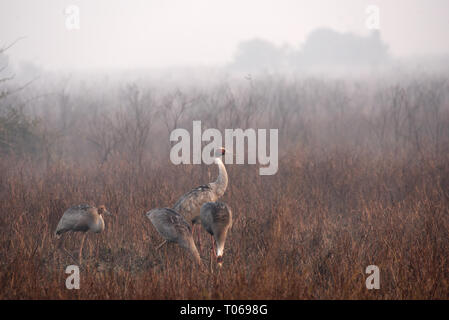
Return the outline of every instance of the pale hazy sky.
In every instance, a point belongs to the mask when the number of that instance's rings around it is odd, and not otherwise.
[[[162,67],[174,65],[204,65],[225,64],[231,60],[237,44],[241,41],[256,37],[268,40],[278,45],[287,44],[298,48],[309,32],[318,27],[329,27],[339,31],[367,34],[365,8],[372,3],[380,8],[380,31],[383,40],[387,42],[393,55],[402,56],[449,53],[449,0],[226,0],[29,0],[0,0],[0,47],[20,37],[26,37],[9,50],[8,54],[16,61],[32,61],[38,65],[50,69],[71,68],[119,68]],[[80,29],[76,31],[66,29],[64,9],[69,5],[77,5],[80,10]]]

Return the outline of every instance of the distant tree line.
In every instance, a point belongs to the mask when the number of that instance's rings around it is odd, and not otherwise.
[[[289,71],[287,70],[299,71],[316,67],[320,68],[343,67],[374,67],[389,61],[388,47],[381,39],[379,31],[373,31],[369,36],[361,36],[350,33],[340,33],[331,29],[321,28],[310,33],[305,41],[299,49],[295,49],[289,46],[278,46],[268,41],[257,38],[242,42],[238,46],[234,59],[230,66],[231,69],[245,72],[276,71]]]

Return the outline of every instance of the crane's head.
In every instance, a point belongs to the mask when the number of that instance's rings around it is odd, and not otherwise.
[[[217,256],[217,263],[220,268],[222,267],[223,261],[223,256],[221,255],[219,256]]]
[[[220,240],[215,242],[216,246],[216,254],[217,260],[216,260],[219,267],[222,267],[223,261],[224,243],[224,239],[222,238],[220,242]]]
[[[232,153],[230,152],[224,148],[222,147],[218,148],[216,148],[214,154],[215,157],[221,157],[225,155],[225,153]]]
[[[199,224],[201,223],[201,219],[199,215],[197,216],[196,216],[191,220],[192,226],[196,226],[194,225]]]
[[[98,209],[98,214],[100,215],[104,214],[108,215],[112,215],[106,208],[104,205],[100,205],[97,209]]]

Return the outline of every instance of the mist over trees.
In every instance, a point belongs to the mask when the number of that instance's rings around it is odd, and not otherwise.
[[[280,70],[288,60],[288,49],[278,47],[268,41],[256,38],[242,42],[238,45],[233,63],[231,65],[231,69],[248,72],[267,71]]]
[[[313,65],[329,65],[358,66],[362,65],[373,66],[387,61],[389,57],[388,54],[388,47],[382,42],[379,31],[374,31],[367,37],[360,36],[349,33],[339,33],[330,29],[323,28],[313,31],[308,37],[301,49],[295,57],[294,61],[298,66]]]
[[[24,108],[28,101],[19,101],[14,95],[29,85],[31,82],[19,85],[13,82],[15,75],[8,56],[6,52],[14,43],[0,48],[0,156],[13,153],[17,155],[32,154],[36,154],[40,147],[40,139],[37,130],[37,118],[32,118],[25,114]]]
[[[330,74],[338,67],[359,69],[388,64],[391,59],[378,31],[364,37],[323,28],[312,32],[298,49],[287,46],[277,46],[263,39],[252,39],[239,44],[232,64],[214,73],[193,72],[174,69],[156,72],[149,70],[143,72],[74,74],[59,72],[45,72],[31,62],[24,62],[14,65],[18,71],[17,77],[9,76],[6,71],[10,60],[4,49],[0,51],[0,151],[3,155],[18,154],[37,155],[47,164],[65,159],[79,160],[81,154],[102,163],[118,157],[141,168],[150,155],[154,159],[154,150],[159,150],[158,157],[168,155],[169,139],[150,139],[155,136],[169,136],[170,131],[180,127],[189,129],[193,120],[202,120],[204,125],[221,129],[259,127],[282,128],[280,135],[282,149],[301,141],[304,145],[328,132],[330,136],[321,143],[327,143],[339,135],[327,131],[332,128],[337,131],[335,117],[346,115],[351,108],[351,116],[358,114],[363,118],[371,100],[373,120],[385,108],[380,136],[382,150],[391,143],[387,130],[394,134],[394,144],[402,143],[405,135],[409,144],[419,149],[429,136],[423,137],[430,132],[437,151],[446,140],[442,138],[445,125],[440,123],[439,131],[433,131],[434,122],[427,124],[418,110],[423,110],[425,103],[414,108],[414,95],[421,93],[424,98],[437,94],[442,96],[441,100],[434,101],[436,122],[445,105],[444,82],[447,76],[398,75],[390,70],[386,75],[388,79],[365,78],[357,82],[349,78],[321,80],[306,71],[323,70]],[[388,104],[397,104],[404,90],[412,90],[405,95],[408,99],[396,112],[404,112],[403,119],[389,125]],[[349,134],[344,124],[342,130],[348,142],[353,135],[359,139],[365,135],[376,147],[370,130]],[[390,101],[372,100],[374,95],[387,96],[396,90]],[[323,121],[323,115],[329,115],[330,128]],[[42,78],[27,86],[39,74]],[[361,95],[360,88],[365,88],[365,96]],[[413,86],[419,87],[419,91],[412,91]],[[411,135],[416,136],[410,144]],[[252,75],[242,77],[240,73]],[[293,77],[284,77],[288,73]]]
[[[361,36],[350,33],[341,33],[328,28],[321,28],[313,31],[309,34],[305,42],[297,49],[291,47],[286,45],[282,46],[278,46],[268,41],[260,39],[253,39],[242,42],[238,45],[234,59],[230,66],[231,69],[244,72],[297,71],[321,69],[326,70],[342,67],[353,69],[378,66],[389,61],[390,57],[388,51],[388,46],[381,40],[380,31],[373,31],[367,36]]]

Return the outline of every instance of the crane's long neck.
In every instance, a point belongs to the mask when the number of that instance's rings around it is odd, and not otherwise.
[[[219,234],[219,236],[215,238],[216,242],[216,253],[217,257],[219,257],[223,255],[226,238],[227,231],[224,232]]]
[[[96,233],[102,232],[103,231],[105,227],[104,220],[102,216],[103,215],[99,215],[97,219],[96,220],[95,225],[93,227],[92,231]]]
[[[216,181],[212,183],[214,185],[216,193],[217,193],[218,197],[221,197],[224,193],[227,187],[228,183],[228,177],[226,169],[224,164],[221,159],[222,158],[215,158],[215,163],[217,164],[219,171],[219,173]]]

